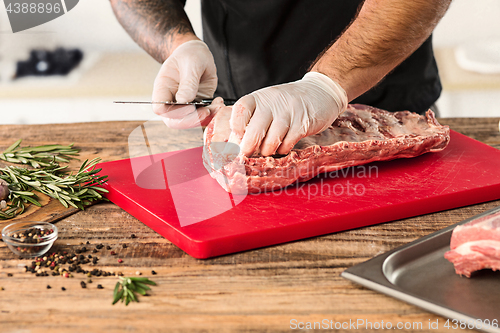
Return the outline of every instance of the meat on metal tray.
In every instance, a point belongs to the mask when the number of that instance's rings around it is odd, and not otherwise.
[[[448,227],[350,268],[343,272],[341,276],[366,287],[417,306],[450,319],[448,323],[450,328],[458,328],[462,322],[468,328],[482,330],[488,332],[500,332],[500,271],[484,270],[475,272],[471,278],[461,277],[455,273],[453,264],[444,258],[444,253],[448,251],[453,229],[457,226],[488,215],[492,215],[500,212],[500,206],[486,212]]]

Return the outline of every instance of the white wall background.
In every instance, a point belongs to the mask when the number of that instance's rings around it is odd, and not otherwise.
[[[434,43],[435,47],[449,47],[480,39],[500,39],[500,0],[453,0],[448,11],[438,25],[434,33]]]
[[[59,18],[28,30],[12,34],[5,7],[0,8],[0,51],[3,56],[13,57],[21,54],[25,56],[26,51],[34,47],[52,47],[60,45],[67,47],[79,47],[86,51],[140,51],[139,47],[134,43],[117,21],[107,0],[80,0],[75,8]],[[191,20],[196,33],[201,33],[200,0],[188,0],[185,8]]]

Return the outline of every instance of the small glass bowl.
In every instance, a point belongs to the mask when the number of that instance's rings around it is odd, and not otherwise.
[[[44,254],[49,250],[58,236],[58,230],[56,226],[47,222],[15,222],[4,227],[2,231],[2,239],[7,244],[11,251],[20,256],[26,258],[30,258],[42,256]]]

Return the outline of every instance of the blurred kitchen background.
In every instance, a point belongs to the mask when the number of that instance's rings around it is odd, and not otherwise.
[[[112,104],[116,100],[150,100],[154,78],[160,66],[134,43],[115,19],[108,1],[100,0],[81,0],[73,10],[55,20],[31,29],[13,34],[10,27],[5,7],[0,7],[0,124],[30,124],[116,120],[148,120],[154,117],[150,106]],[[444,89],[442,96],[437,103],[441,117],[500,117],[500,0],[454,0],[449,10],[434,32],[434,46]],[[82,59],[68,75],[43,77],[27,76],[12,80],[17,61],[28,61],[31,50],[42,49],[53,51],[59,47],[69,50],[79,50],[84,54]],[[187,0],[186,9],[198,36],[202,36],[199,0]],[[67,59],[78,61],[78,53],[64,54]]]

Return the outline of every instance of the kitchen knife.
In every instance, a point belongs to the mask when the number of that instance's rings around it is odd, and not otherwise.
[[[178,106],[194,105],[196,107],[201,107],[208,106],[212,103],[213,99],[204,99],[200,101],[196,101],[185,103],[181,103],[170,101],[114,101],[114,103],[127,104],[162,104]],[[226,106],[235,104],[237,100],[231,99],[224,99],[224,103]]]

